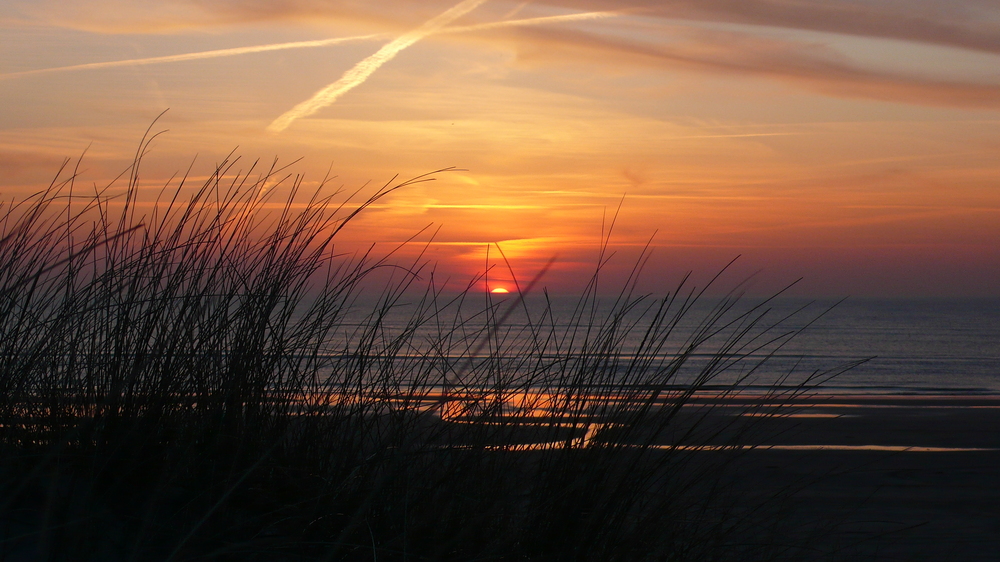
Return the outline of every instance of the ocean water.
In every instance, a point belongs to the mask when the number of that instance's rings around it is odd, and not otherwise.
[[[825,385],[832,391],[848,391],[915,394],[1000,394],[1000,299],[943,298],[931,299],[856,299],[843,301],[789,343],[784,351],[800,354],[817,363],[827,359],[844,360],[853,357],[872,357],[870,361],[834,378]]]
[[[434,353],[472,371],[491,354],[495,365],[512,372],[538,365],[539,361],[524,361],[525,356],[553,360],[584,347],[583,341],[593,341],[597,329],[614,329],[617,377],[627,377],[634,358],[652,359],[653,367],[669,364],[706,326],[713,336],[704,339],[669,382],[683,387],[721,357],[727,366],[708,380],[708,387],[729,385],[737,381],[749,390],[823,381],[817,390],[835,393],[938,395],[1000,395],[1000,298],[938,298],[850,299],[840,302],[796,298],[742,299],[718,317],[713,316],[721,301],[703,298],[683,314],[670,332],[662,331],[650,341],[648,331],[655,301],[644,301],[613,321],[614,300],[604,299],[580,317],[577,300],[529,298],[523,305],[512,296],[487,299],[468,299],[461,308],[452,306],[432,316],[433,321],[420,324],[397,353],[411,361],[437,347]],[[382,319],[384,333],[390,338],[411,328],[416,306],[404,299]],[[347,327],[363,323],[358,313],[371,310],[371,305],[361,305]],[[737,333],[744,333],[735,347],[726,347]],[[667,310],[669,318],[682,307],[676,302]],[[441,346],[443,332],[451,346]],[[841,368],[865,360],[847,370]]]

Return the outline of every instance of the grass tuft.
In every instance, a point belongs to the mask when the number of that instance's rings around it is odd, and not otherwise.
[[[771,557],[770,547],[745,542],[748,514],[733,504],[724,476],[742,447],[755,444],[754,425],[712,415],[712,404],[759,384],[762,367],[796,332],[783,317],[772,321],[769,302],[745,303],[739,286],[719,300],[683,283],[659,298],[635,293],[645,253],[618,293],[606,298],[603,251],[589,285],[570,306],[528,284],[503,300],[439,286],[420,259],[405,266],[371,252],[343,257],[334,250],[340,232],[366,208],[397,189],[433,178],[433,174],[386,185],[354,207],[322,187],[303,194],[302,179],[275,165],[240,170],[238,157],[226,158],[206,181],[192,189],[185,177],[166,185],[153,205],[139,201],[140,165],[153,137],[144,139],[122,183],[82,194],[67,163],[47,190],[0,207],[0,551],[11,560],[676,560]],[[745,408],[764,414],[832,373],[811,373],[796,383],[778,379]]]

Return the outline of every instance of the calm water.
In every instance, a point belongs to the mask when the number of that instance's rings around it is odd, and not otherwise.
[[[853,299],[841,303],[787,346],[786,350],[802,354],[818,362],[828,357],[837,360],[853,357],[875,357],[870,361],[836,378],[827,385],[834,389],[900,393],[1000,393],[1000,299]]]
[[[751,333],[759,336],[740,351],[744,357],[712,381],[722,385],[747,375],[746,382],[762,388],[787,375],[786,382],[797,383],[815,372],[823,372],[860,359],[870,360],[826,381],[822,387],[831,392],[922,394],[1000,394],[1000,299],[850,299],[829,309],[835,303],[786,298],[762,304],[749,298],[741,302],[716,326],[736,319],[736,323],[721,332],[726,336],[747,323],[739,314],[752,310],[752,318],[764,314]],[[449,329],[459,320],[466,322],[462,335],[483,355],[488,354],[490,345],[478,346],[485,338],[475,330],[484,323],[480,302],[439,315],[439,323],[422,327],[412,341],[411,355],[427,348],[442,328]],[[546,353],[556,355],[555,348],[568,349],[569,336],[576,327],[576,344],[581,340],[580,321],[573,319],[574,300],[554,300],[550,318],[540,320],[541,302],[529,302],[530,325],[546,327],[541,332],[555,337],[543,346]],[[668,362],[699,327],[717,301],[702,301],[683,317],[673,332],[663,338],[667,345],[640,353]],[[503,355],[516,365],[516,356],[534,348],[524,311],[518,309],[506,318],[493,339],[502,342]],[[724,338],[715,337],[696,353],[673,382],[684,384],[719,353]],[[647,324],[640,321],[633,330],[621,330],[618,347],[626,357],[640,349]],[[413,311],[413,306],[402,306],[392,311],[385,323],[388,333],[400,331]],[[512,297],[496,302],[496,317],[503,316]],[[808,325],[791,339],[780,338],[778,343],[768,343],[771,339]],[[596,317],[601,319],[611,307],[603,302]],[[471,346],[463,344],[454,347],[455,356]],[[774,326],[762,334],[760,326]],[[634,311],[626,320],[640,316]]]

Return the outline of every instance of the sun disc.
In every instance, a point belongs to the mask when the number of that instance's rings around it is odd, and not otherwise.
[[[508,294],[509,290],[505,288],[501,287],[495,287],[497,288],[493,288],[490,292],[494,294]]]

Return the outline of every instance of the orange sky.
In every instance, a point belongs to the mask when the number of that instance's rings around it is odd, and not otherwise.
[[[620,256],[608,269],[609,280],[628,272],[631,258],[653,237],[644,288],[665,290],[688,269],[705,276],[741,254],[734,278],[761,270],[760,292],[803,276],[798,292],[819,295],[1000,295],[1000,6],[980,0],[913,0],[897,3],[862,0],[734,0],[668,1],[552,0],[520,3],[495,0],[353,2],[336,0],[6,0],[0,7],[0,192],[10,200],[46,185],[63,159],[86,152],[84,179],[102,185],[126,167],[144,130],[167,107],[142,177],[152,190],[195,160],[194,175],[204,175],[233,148],[248,162],[304,159],[293,167],[315,186],[330,168],[347,190],[453,166],[460,168],[393,194],[363,216],[345,238],[345,246],[375,242],[388,250],[426,226],[437,232],[427,251],[439,274],[461,284],[486,266],[486,245],[498,242],[518,275],[527,280],[553,256],[559,258],[542,283],[554,291],[570,290],[594,268],[602,227],[625,197],[610,243]],[[510,281],[503,266],[491,273],[497,286]],[[399,255],[423,249],[425,235]]]

